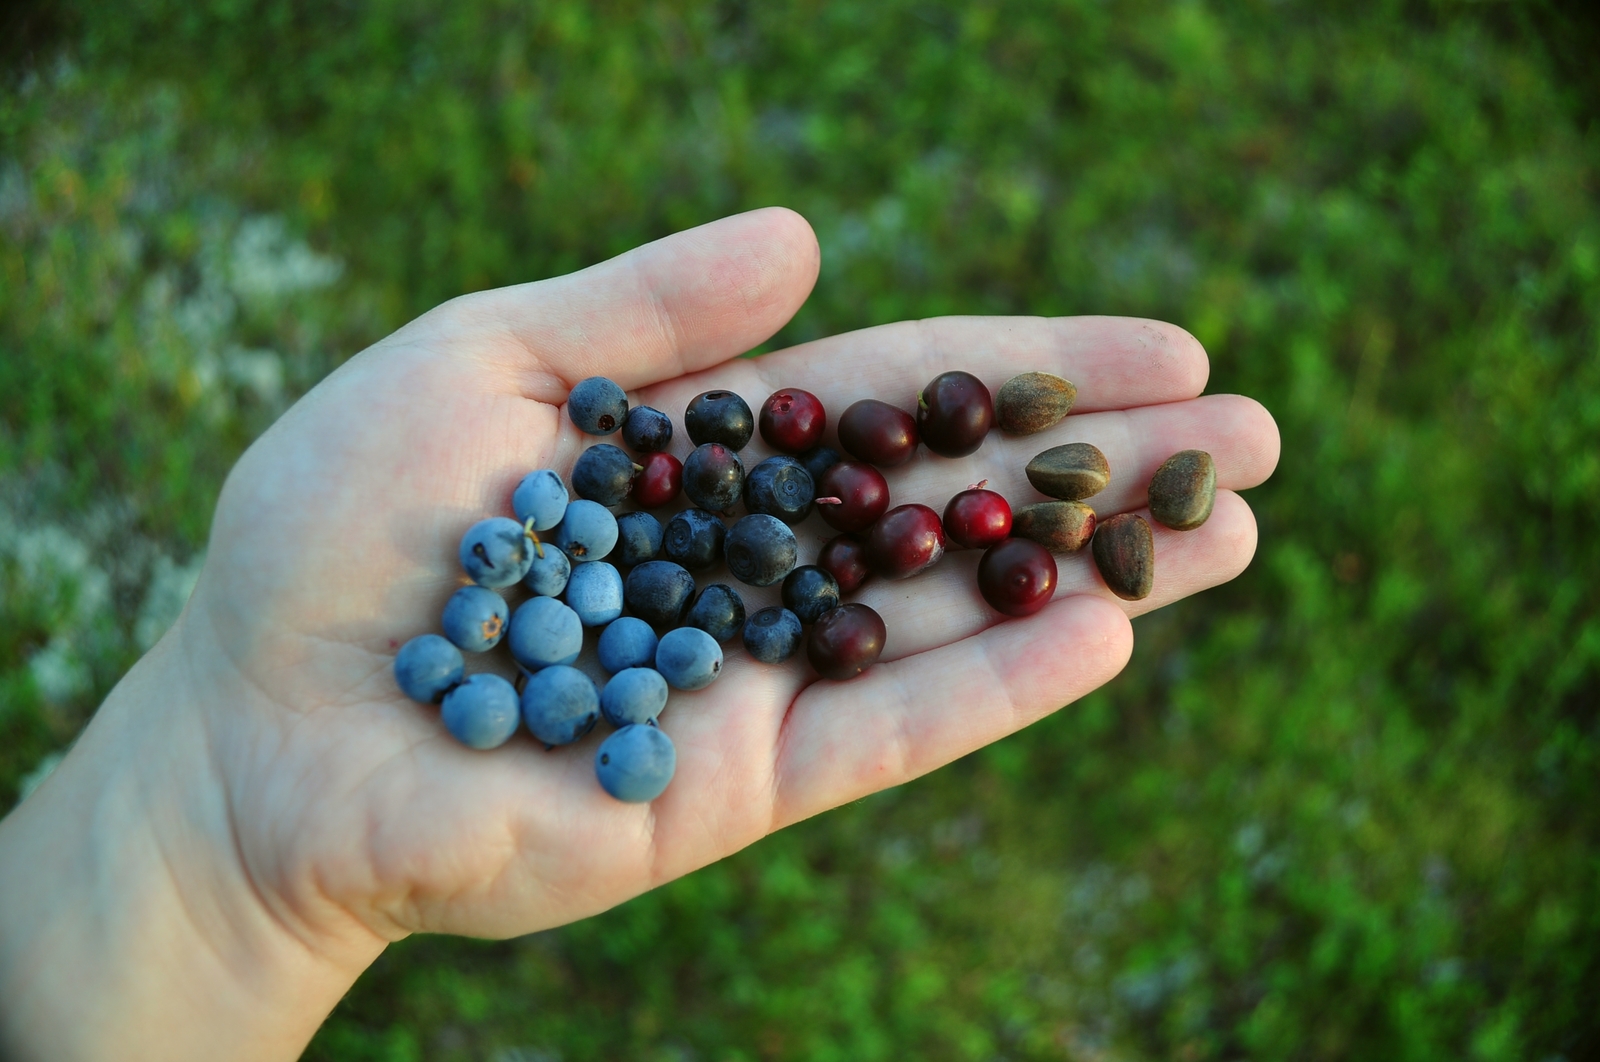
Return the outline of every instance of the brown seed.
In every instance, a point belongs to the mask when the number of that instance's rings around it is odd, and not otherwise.
[[[996,397],[995,407],[997,423],[1006,432],[1024,435],[1037,433],[1055,425],[1069,413],[1075,401],[1077,389],[1072,383],[1058,376],[1043,372],[1029,372],[1013,377],[1002,386]]]
[[[1153,586],[1154,564],[1153,534],[1148,523],[1137,514],[1123,513],[1099,522],[1092,541],[1092,552],[1096,565],[1107,585],[1118,597],[1128,600],[1140,600],[1149,595]]]
[[[1150,510],[1153,518],[1165,527],[1181,531],[1192,530],[1204,524],[1211,514],[1215,501],[1216,477],[1214,461],[1207,452],[1196,450],[1187,450],[1178,453],[1166,460],[1153,475],[1148,492]]]
[[[1089,543],[1096,525],[1096,516],[1093,509],[1081,502],[1071,501],[1049,501],[1022,506],[1014,512],[1012,530],[1014,536],[1028,539],[1044,546],[1054,552],[1077,552]]]
[[[1090,443],[1071,443],[1051,448],[1039,454],[1025,468],[1026,476],[1036,489],[1051,497],[1074,502],[1095,495],[1109,484],[1109,466],[1103,453]]]

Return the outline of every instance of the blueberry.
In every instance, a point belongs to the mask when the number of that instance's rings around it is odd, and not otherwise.
[[[800,462],[790,456],[775,456],[762,461],[753,468],[746,478],[743,493],[746,507],[751,512],[772,515],[790,524],[800,523],[811,511],[815,493],[812,478]]]
[[[513,736],[520,720],[518,695],[511,683],[497,675],[486,673],[472,675],[445,696],[441,710],[441,718],[448,731],[461,743],[475,749],[493,749],[503,744]]]
[[[459,549],[460,562],[468,575],[478,585],[491,589],[506,587],[520,580],[526,572],[533,554],[532,544],[519,522],[505,517],[492,517],[475,523],[462,538]]]
[[[697,447],[683,463],[683,491],[698,507],[715,512],[722,512],[730,509],[740,499],[744,478],[743,466],[733,451],[720,443],[710,442]]]
[[[815,565],[806,565],[794,569],[783,580],[781,594],[784,606],[796,614],[804,624],[814,623],[823,613],[840,605],[840,589],[836,578],[827,570]]]
[[[532,472],[525,477],[513,493],[512,504],[518,520],[523,523],[532,518],[534,531],[544,531],[556,526],[561,520],[569,500],[568,490],[560,474],[552,470],[546,469]]]
[[[629,410],[625,393],[619,385],[603,377],[589,377],[574,386],[568,398],[568,412],[574,424],[582,431],[591,435],[610,435],[621,427]]]
[[[595,756],[596,774],[601,786],[609,795],[623,802],[644,803],[656,799],[669,784],[675,771],[675,749],[669,737],[657,727],[645,725],[631,725],[618,730],[603,741]]]
[[[569,607],[576,611],[584,627],[601,627],[618,618],[622,612],[624,595],[623,580],[615,567],[605,562],[596,562],[578,566],[572,573],[566,588],[565,599]]]
[[[655,626],[671,626],[679,623],[695,591],[694,577],[683,567],[671,561],[648,561],[634,568],[625,581],[625,601],[628,608],[638,617]]]
[[[616,727],[647,723],[658,717],[668,701],[668,685],[660,673],[649,667],[635,667],[619,671],[607,682],[600,695],[601,711],[606,720]]]
[[[512,615],[507,641],[513,658],[527,670],[536,670],[558,664],[569,664],[576,660],[582,647],[583,627],[579,614],[566,604],[551,597],[534,597],[520,605]]]
[[[619,566],[630,567],[657,558],[663,547],[664,531],[660,522],[655,516],[645,512],[627,512],[617,517],[618,533],[618,543],[610,559]]]
[[[825,446],[818,446],[800,455],[799,460],[810,475],[814,483],[820,482],[822,474],[829,468],[841,461],[842,457],[837,451]]]
[[[551,597],[559,596],[564,590],[572,569],[572,564],[564,551],[556,546],[553,542],[537,544],[534,549],[534,555],[522,584],[534,594]]]
[[[638,617],[626,616],[615,620],[605,627],[598,640],[598,655],[601,666],[609,673],[615,674],[627,669],[652,666],[658,639],[654,631],[648,623]]]
[[[698,571],[713,567],[722,560],[726,528],[722,520],[713,513],[702,509],[690,509],[679,512],[668,523],[664,533],[664,550],[667,557],[690,570]]]
[[[664,452],[669,445],[673,435],[672,423],[667,415],[651,407],[638,406],[630,409],[622,427],[623,439],[629,447],[641,453]]]
[[[439,703],[448,690],[460,682],[463,674],[464,662],[460,651],[445,638],[435,634],[425,634],[412,639],[402,646],[395,659],[394,672],[399,687],[406,696],[418,702],[433,704]]]
[[[754,586],[768,586],[779,581],[794,568],[797,556],[797,543],[794,533],[786,524],[774,517],[763,514],[753,514],[740,518],[728,532],[725,547],[726,558],[730,571],[741,581]]]
[[[543,669],[530,677],[522,690],[521,699],[522,716],[535,736],[547,746],[565,745],[577,741],[592,729],[599,717],[599,696],[594,684],[583,672],[569,666],[557,665]]]
[[[706,391],[690,401],[685,414],[685,427],[691,441],[697,446],[709,443],[718,443],[734,451],[741,450],[748,444],[755,430],[755,422],[750,407],[740,396],[731,391]]]
[[[592,500],[575,500],[568,505],[561,523],[553,531],[551,537],[555,544],[568,554],[569,559],[575,564],[603,559],[608,555],[616,544],[618,533],[616,519],[607,508]]]
[[[719,642],[725,642],[738,633],[744,625],[746,614],[743,602],[736,590],[724,584],[717,583],[706,586],[699,594],[686,614],[683,622],[689,626],[704,630]]]
[[[760,610],[750,617],[743,630],[743,644],[752,657],[763,663],[777,664],[789,660],[798,649],[803,639],[802,625],[799,617],[789,609],[771,605]]]
[[[498,644],[506,629],[509,613],[506,601],[496,592],[477,586],[465,586],[457,590],[447,602],[442,614],[442,626],[445,637],[463,651],[484,652]]]
[[[576,460],[571,474],[573,489],[580,498],[591,500],[608,507],[620,504],[629,492],[636,469],[631,457],[620,448],[608,443],[601,443],[586,449]]]
[[[711,635],[695,627],[678,627],[662,636],[657,648],[655,664],[656,668],[673,688],[684,690],[696,690],[704,688],[716,679],[722,667],[723,657],[721,647]]]

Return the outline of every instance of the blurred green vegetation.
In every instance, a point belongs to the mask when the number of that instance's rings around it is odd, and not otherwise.
[[[1212,389],[1256,395],[1279,417],[1285,456],[1275,479],[1250,495],[1263,531],[1257,561],[1237,582],[1140,621],[1135,662],[1113,685],[1022,733],[916,783],[827,815],[594,920],[513,942],[416,939],[392,948],[333,1015],[310,1059],[710,1059],[1583,1059],[1600,1057],[1600,150],[1590,25],[1550,20],[1542,6],[1191,0],[656,4],[130,0],[56,5],[8,82],[0,115],[0,800],[66,741],[187,593],[222,475],[248,441],[340,358],[460,291],[561,273],[682,227],[760,204],[792,205],[817,226],[825,260],[817,292],[775,345],[894,319],[945,313],[1129,313],[1181,322],[1212,352]]]

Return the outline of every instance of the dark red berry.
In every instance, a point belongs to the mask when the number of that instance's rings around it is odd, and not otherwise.
[[[773,393],[763,404],[759,417],[759,429],[761,437],[769,446],[783,453],[799,454],[817,445],[821,438],[826,424],[826,413],[820,400],[809,392],[797,389],[784,389]]]
[[[654,508],[666,505],[679,495],[682,483],[682,463],[670,454],[657,452],[644,455],[641,459],[641,470],[634,481],[633,494],[636,504],[645,508]]]
[[[864,531],[881,517],[888,508],[890,498],[888,485],[882,474],[872,465],[857,461],[843,461],[832,466],[824,472],[816,491],[816,505],[824,520],[835,529],[843,531]]]
[[[1013,520],[1011,508],[1005,498],[996,492],[985,489],[986,480],[954,496],[948,504],[944,513],[943,526],[947,539],[961,548],[986,548],[1000,542],[1010,534]]]
[[[849,594],[859,587],[869,574],[866,557],[865,543],[855,535],[846,533],[836,536],[824,545],[819,553],[817,564],[831,573],[838,582],[841,593]]]
[[[886,639],[886,628],[882,617],[870,607],[859,603],[849,603],[823,613],[817,620],[809,637],[807,651],[812,666],[825,678],[839,680],[852,678],[871,666],[881,657]]]
[[[1039,611],[1050,601],[1056,585],[1058,573],[1053,555],[1044,546],[1026,539],[1009,538],[987,549],[979,564],[977,578],[980,591],[985,600],[998,611],[1009,616],[1027,616]]]
[[[918,435],[915,417],[901,409],[874,399],[865,399],[852,404],[840,419],[838,427],[840,442],[844,449],[857,459],[884,467],[893,467],[908,461],[916,449]]]
[[[916,422],[921,441],[934,453],[951,458],[966,456],[979,449],[995,418],[992,396],[980,379],[966,372],[952,371],[937,375],[919,394]]]
[[[944,554],[946,544],[940,516],[926,505],[908,504],[891,509],[872,527],[867,540],[868,563],[873,572],[892,579],[901,579],[917,574],[936,563]]]

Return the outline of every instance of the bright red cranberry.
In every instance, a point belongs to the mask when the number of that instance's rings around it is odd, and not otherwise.
[[[1027,616],[1039,611],[1050,601],[1057,582],[1057,567],[1051,552],[1043,546],[1026,539],[1009,538],[987,549],[979,564],[977,578],[981,594],[990,605],[998,611],[1009,616]]]
[[[859,460],[883,467],[894,467],[908,461],[915,451],[918,440],[916,421],[911,414],[889,404],[873,399],[865,399],[851,405],[840,419],[838,428],[840,443],[846,451]]]
[[[826,422],[826,413],[820,400],[810,392],[797,389],[784,389],[773,393],[763,404],[759,417],[759,430],[761,437],[768,445],[782,453],[799,454],[814,447],[820,442]]]
[[[980,379],[966,372],[952,371],[937,375],[919,394],[916,422],[921,441],[934,453],[951,458],[966,456],[979,449],[995,418],[992,396]]]
[[[849,603],[823,613],[816,621],[808,640],[807,653],[814,668],[825,678],[839,680],[852,678],[877,662],[883,651],[886,639],[886,627],[881,616],[870,607],[859,603]]]
[[[943,527],[948,540],[963,548],[987,548],[1005,539],[1011,533],[1013,518],[1012,510],[1004,497],[996,492],[985,489],[986,480],[954,496],[948,504],[943,517]]]
[[[666,505],[679,495],[682,483],[682,463],[670,454],[658,452],[644,455],[641,459],[641,471],[634,480],[633,495],[635,503],[644,508],[654,508]]]
[[[842,461],[826,470],[816,488],[816,505],[824,520],[835,529],[850,532],[866,530],[888,510],[890,497],[888,484],[882,474],[872,465],[857,461]]]
[[[901,579],[917,574],[936,563],[944,554],[946,543],[939,514],[925,505],[909,504],[890,509],[872,528],[867,539],[868,563],[873,572],[892,579]]]
[[[854,534],[845,533],[834,537],[825,544],[819,553],[817,564],[831,573],[838,582],[841,593],[848,594],[858,588],[869,574],[865,543]]]

